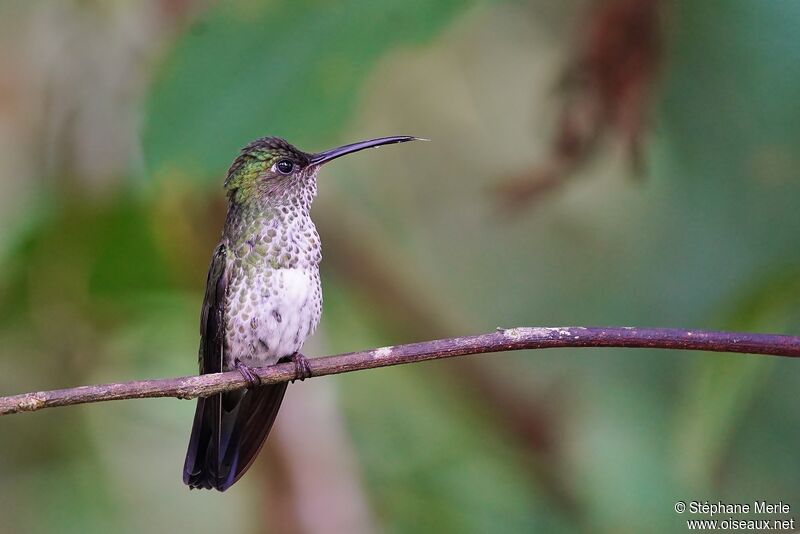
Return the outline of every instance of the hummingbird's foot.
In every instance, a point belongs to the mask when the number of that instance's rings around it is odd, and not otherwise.
[[[248,388],[259,387],[262,383],[260,377],[253,372],[251,368],[250,368],[239,360],[237,358],[235,362],[235,367],[242,375],[248,384]]]
[[[307,358],[300,352],[296,352],[291,356],[291,360],[295,366],[295,380],[303,381],[307,378],[311,378],[312,374]]]
[[[290,381],[294,383],[296,379],[302,381],[313,376],[307,359],[302,353],[297,352],[291,355],[281,358],[277,363],[287,363],[291,362],[294,363],[295,369],[295,378]]]

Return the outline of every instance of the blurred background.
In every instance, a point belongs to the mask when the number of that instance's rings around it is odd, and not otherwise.
[[[199,313],[208,262],[224,218],[223,174],[241,146],[261,135],[280,135],[309,152],[368,137],[405,133],[428,137],[434,142],[393,147],[340,160],[323,170],[313,214],[323,240],[324,313],[321,328],[303,352],[315,356],[521,325],[637,325],[800,333],[800,182],[797,175],[800,134],[800,3],[792,1],[706,0],[487,1],[459,0],[273,0],[5,1],[0,5],[0,395],[93,383],[185,375],[196,373]],[[781,500],[800,508],[798,376],[796,361],[756,357],[634,350],[586,349],[488,355],[322,378],[292,385],[260,460],[242,481],[224,494],[187,491],[180,476],[195,403],[166,399],[86,405],[0,419],[0,532],[202,532],[347,533],[370,532],[628,532],[685,530],[673,507],[675,500]]]

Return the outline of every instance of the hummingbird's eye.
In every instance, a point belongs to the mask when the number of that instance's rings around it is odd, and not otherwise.
[[[294,164],[288,160],[279,160],[275,165],[275,169],[282,174],[287,175],[291,173],[294,168]]]

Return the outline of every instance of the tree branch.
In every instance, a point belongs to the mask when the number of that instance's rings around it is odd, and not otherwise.
[[[360,370],[467,355],[517,350],[568,347],[601,347],[650,348],[728,352],[794,357],[800,357],[800,336],[670,329],[579,327],[521,327],[499,330],[491,333],[394,346],[313,359],[308,361],[313,376],[323,376]],[[0,415],[39,410],[44,408],[115,400],[158,397],[195,398],[246,388],[247,383],[238,371],[183,377],[86,386],[58,390],[34,392],[0,398]],[[295,376],[293,363],[285,363],[253,370],[265,385],[293,380]]]

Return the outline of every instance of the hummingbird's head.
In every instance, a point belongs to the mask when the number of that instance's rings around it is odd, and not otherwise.
[[[410,136],[394,136],[361,141],[314,154],[301,151],[283,139],[275,137],[265,137],[257,139],[246,146],[235,160],[229,169],[225,183],[225,187],[232,202],[245,203],[251,200],[283,200],[297,197],[311,199],[316,191],[316,176],[321,166],[341,156],[369,148],[390,144],[412,141],[421,139]]]

